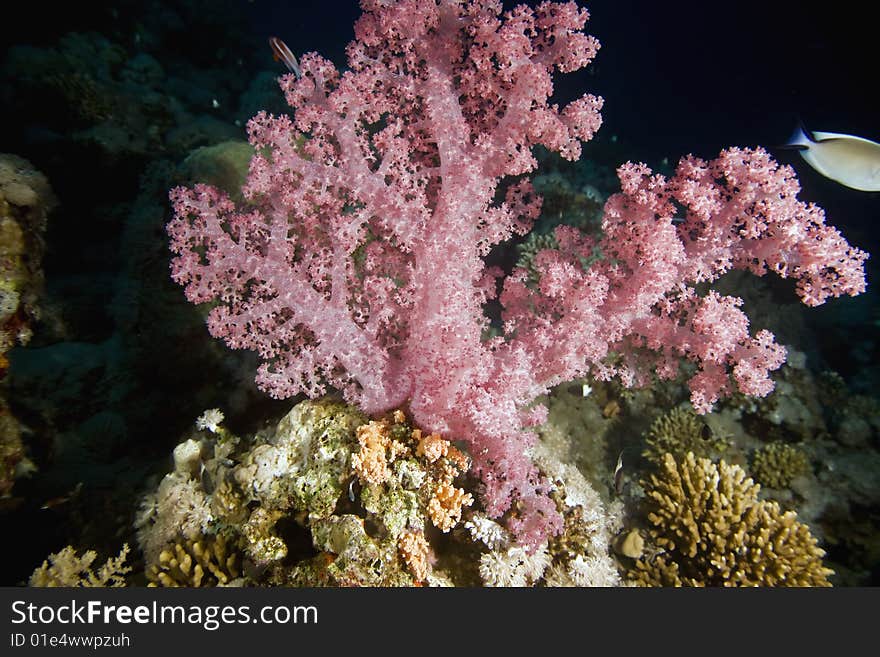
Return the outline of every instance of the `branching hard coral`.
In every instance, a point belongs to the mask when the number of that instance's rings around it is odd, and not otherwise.
[[[676,458],[683,458],[688,452],[692,452],[698,457],[707,457],[714,460],[724,453],[729,446],[727,441],[717,435],[690,409],[678,407],[655,419],[651,425],[645,438],[646,446],[642,455],[656,465],[662,464],[665,454],[670,453]]]
[[[670,454],[664,455],[660,472],[652,475],[644,484],[646,488],[650,538],[657,550],[654,557],[638,559],[628,576],[637,583],[648,586],[830,586],[828,577],[834,573],[822,564],[824,554],[807,526],[797,521],[795,512],[782,512],[776,502],[758,501],[759,485],[754,483],[739,466],[712,462],[689,453],[679,462]]]
[[[195,541],[178,541],[161,552],[156,563],[150,565],[146,573],[151,586],[178,587],[225,586],[240,575],[240,562],[237,553],[229,553],[226,540],[221,536],[203,538]]]
[[[809,471],[809,461],[806,454],[800,449],[787,443],[779,442],[774,442],[756,449],[751,466],[751,471],[755,480],[766,487],[780,489],[789,487],[795,478]]]
[[[129,552],[129,544],[125,544],[116,558],[110,558],[95,572],[91,567],[97,556],[96,551],[88,550],[78,557],[72,546],[68,546],[57,553],[50,554],[47,560],[31,574],[28,585],[35,587],[121,587],[126,586],[125,575],[132,571],[132,567],[124,565]]]

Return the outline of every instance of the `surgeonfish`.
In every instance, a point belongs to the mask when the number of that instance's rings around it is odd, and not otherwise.
[[[847,187],[862,191],[880,191],[880,143],[863,138],[845,134],[826,132],[812,132],[799,125],[794,134],[786,146],[797,149],[803,159],[819,173]]]

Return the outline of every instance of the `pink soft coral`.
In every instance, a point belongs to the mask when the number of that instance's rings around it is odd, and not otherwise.
[[[533,547],[561,528],[561,519],[527,453],[535,435],[524,429],[545,417],[543,408],[524,409],[552,385],[589,372],[604,377],[619,375],[628,384],[643,382],[653,367],[662,376],[673,376],[680,356],[698,361],[701,370],[691,381],[695,405],[703,411],[730,388],[730,376],[743,391],[765,395],[772,385],[766,372],[780,365],[785,353],[765,331],[752,338],[737,301],[712,294],[700,298],[689,285],[736,267],[797,277],[806,303],[863,289],[862,255],[822,222],[821,211],[795,201],[796,182],[761,151],[728,151],[712,164],[688,158],[669,182],[634,164],[620,168],[623,191],[607,203],[603,239],[598,243],[570,228],[557,229],[559,248],[540,252],[535,263],[541,277],[536,286],[518,269],[503,281],[504,335],[488,338],[484,304],[495,297],[502,272],[482,261],[493,245],[529,231],[541,205],[525,176],[537,166],[530,147],[541,144],[572,160],[600,125],[601,99],[588,94],[561,109],[549,103],[553,71],[576,71],[593,59],[599,44],[581,31],[589,15],[573,2],[521,6],[501,15],[500,2],[442,0],[438,2],[365,0],[348,53],[350,69],[342,73],[315,53],[301,57],[302,79],[287,75],[280,80],[294,117],[259,114],[249,122],[250,141],[257,149],[244,192],[248,207],[238,210],[225,194],[205,185],[171,191],[175,217],[168,227],[173,252],[172,274],[193,303],[214,302],[208,321],[210,332],[233,347],[257,350],[263,360],[256,382],[273,396],[322,395],[330,384],[369,414],[408,404],[415,420],[428,430],[467,441],[488,513],[495,518],[510,510],[510,526],[524,545]],[[676,203],[688,211],[683,225],[672,222]],[[596,245],[604,258],[592,258]]]

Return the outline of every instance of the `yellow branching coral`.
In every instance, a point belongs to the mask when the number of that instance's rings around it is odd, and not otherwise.
[[[754,455],[752,465],[752,472],[755,479],[763,485],[772,488],[787,488],[797,476],[804,474],[809,470],[809,462],[805,453],[796,447],[783,442],[774,442],[759,448]]]
[[[158,563],[151,565],[147,570],[147,576],[150,581],[149,586],[178,587],[192,587],[225,585],[239,576],[237,554],[228,552],[226,542],[221,535],[215,538],[205,538],[195,541],[186,540],[174,544],[160,553]]]
[[[655,548],[650,557],[637,560],[630,577],[640,584],[650,586],[829,586],[828,576],[834,573],[821,564],[824,554],[806,525],[797,521],[794,512],[782,512],[776,502],[758,501],[759,486],[738,466],[722,462],[716,465],[689,452],[679,464],[669,452],[663,456],[660,472],[645,482],[651,528],[649,533]]]
[[[123,565],[131,548],[125,544],[117,557],[108,559],[96,572],[92,570],[91,566],[97,556],[96,551],[88,550],[80,558],[72,546],[68,546],[57,553],[50,554],[47,560],[31,574],[28,584],[33,587],[122,587],[126,585],[125,575],[131,571],[131,567]]]
[[[684,408],[676,408],[654,420],[649,429],[645,439],[646,448],[641,455],[656,464],[660,464],[665,453],[670,453],[677,458],[682,458],[687,452],[693,452],[696,456],[713,458],[722,454],[729,445],[725,440],[715,435],[709,428],[692,410]]]

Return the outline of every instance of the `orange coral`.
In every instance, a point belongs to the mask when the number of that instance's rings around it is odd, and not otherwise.
[[[455,447],[450,445],[450,446],[446,455],[447,457],[457,469],[456,475],[466,471],[470,468],[470,460],[468,456]]]
[[[437,488],[434,495],[428,503],[428,512],[434,525],[446,533],[455,526],[461,518],[462,507],[469,506],[474,502],[471,493],[465,493],[464,489],[458,489],[448,483],[441,483]]]
[[[352,465],[355,472],[362,480],[372,484],[381,484],[387,481],[391,475],[388,465],[397,459],[409,454],[409,448],[401,442],[392,438],[387,420],[370,422],[357,428],[357,437],[361,448],[359,452],[352,456]],[[400,411],[396,411],[394,415],[395,421],[399,417]]]
[[[380,484],[386,481],[391,475],[386,459],[386,451],[390,444],[390,439],[387,435],[387,423],[372,421],[357,428],[357,438],[361,447],[360,451],[352,456],[352,465],[354,470],[361,479],[372,484]]]
[[[447,455],[450,445],[449,441],[442,439],[440,435],[436,433],[423,437],[420,429],[414,429],[411,436],[417,441],[416,455],[420,457],[425,456],[428,461],[432,463],[441,457]]]
[[[469,458],[449,441],[441,437],[439,433],[424,435],[422,430],[405,427],[406,418],[402,410],[395,410],[390,418],[371,421],[357,428],[357,437],[361,450],[352,456],[353,470],[362,481],[374,485],[386,484],[392,477],[392,463],[403,457],[416,457],[421,461],[417,467],[425,469],[426,481],[422,488],[425,496],[430,495],[427,505],[428,514],[435,526],[447,533],[460,521],[463,507],[473,505],[473,496],[454,486],[453,479],[469,468]],[[409,447],[405,444],[407,436],[411,441]]]
[[[403,560],[418,582],[424,581],[428,575],[429,557],[429,545],[423,533],[410,530],[408,530],[402,533],[398,541],[398,549]]]

